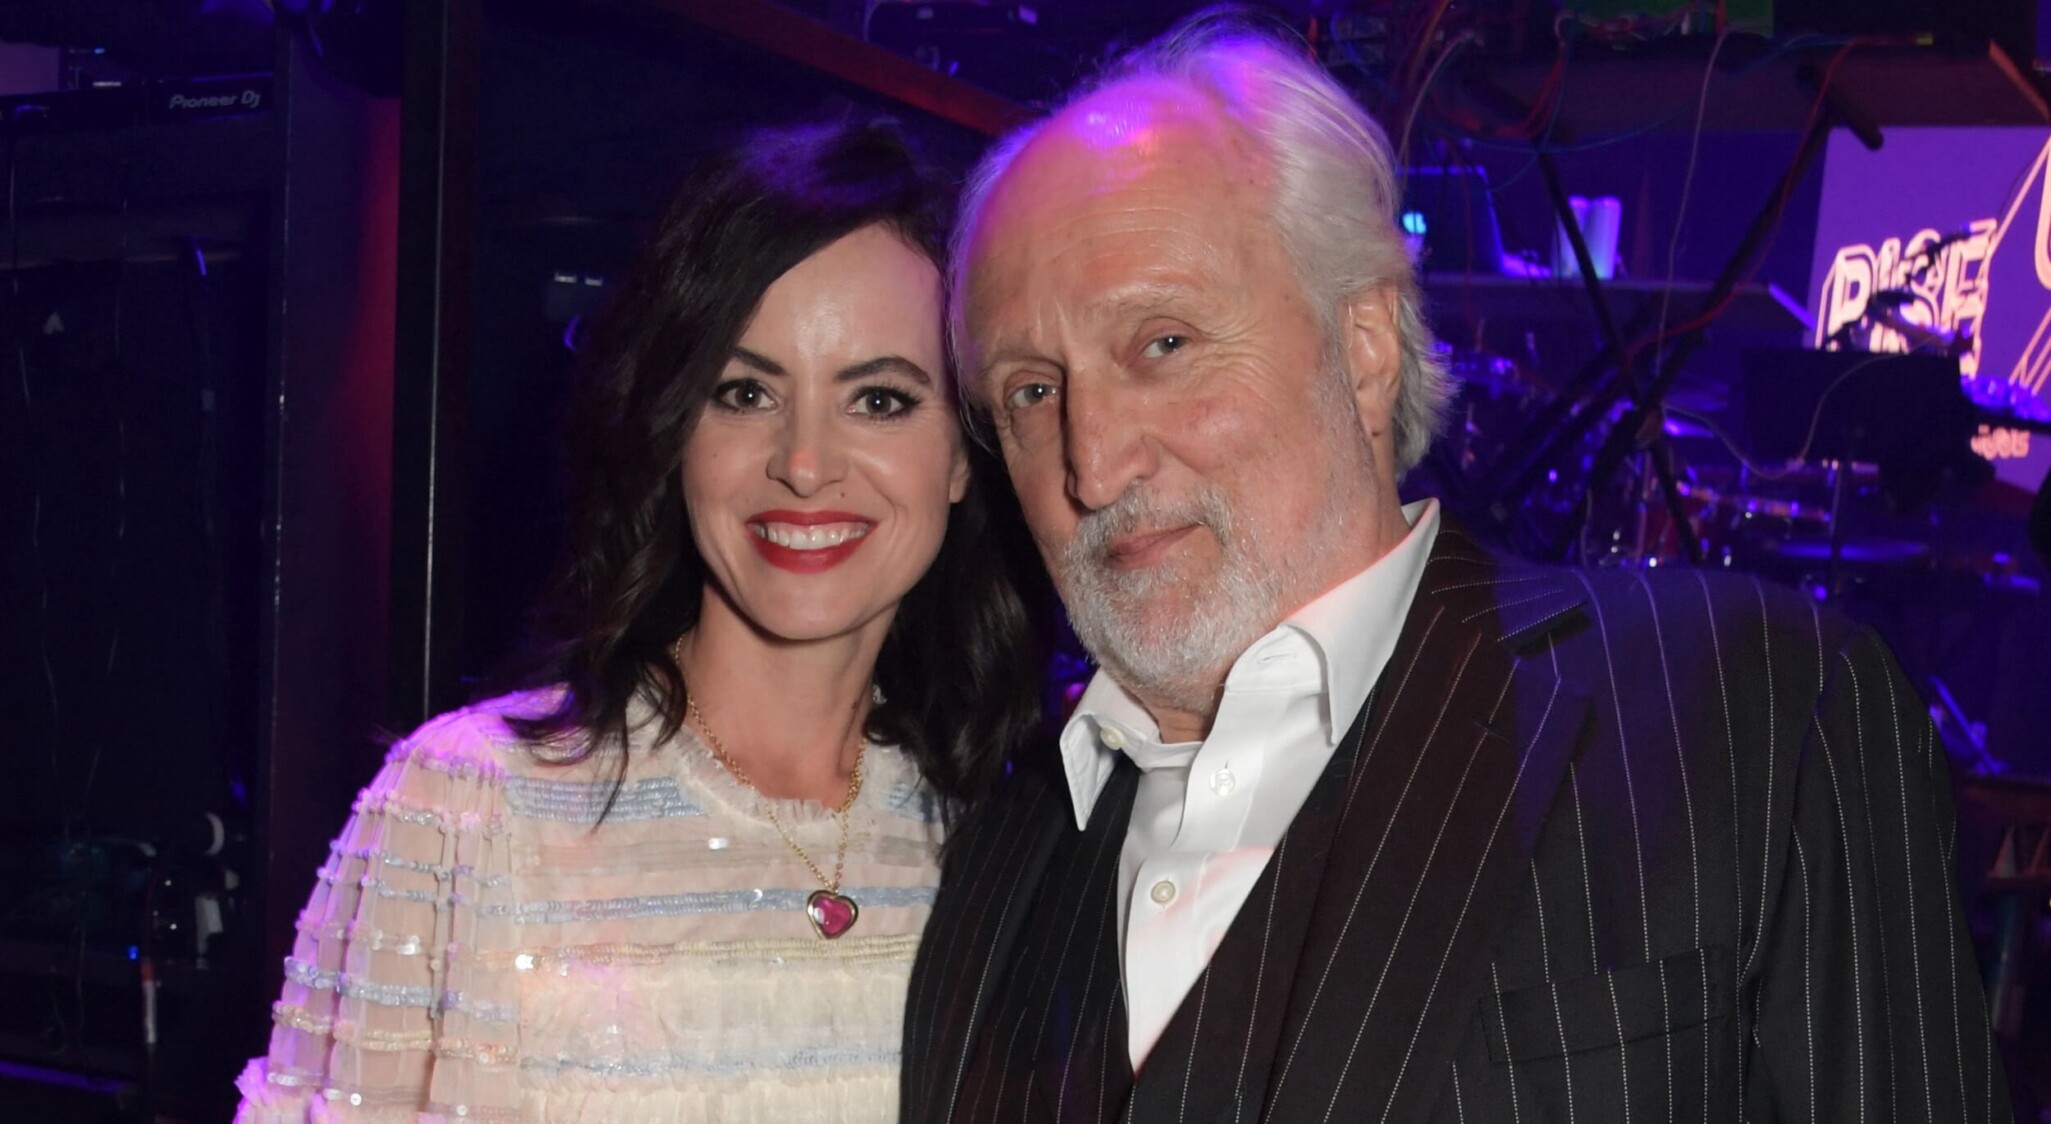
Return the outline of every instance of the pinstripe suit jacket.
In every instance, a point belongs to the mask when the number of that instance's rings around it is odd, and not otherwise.
[[[1128,1065],[1112,888],[1134,784],[1122,768],[1081,833],[1055,769],[1028,765],[954,841],[908,999],[902,1117],[909,1124],[1009,1121],[1785,1121],[2008,1120],[2007,1098],[1952,880],[1955,831],[1944,762],[1921,705],[1878,639],[1789,592],[1726,574],[1551,571],[1502,563],[1450,525],[1441,532],[1393,658],[1218,950],[1137,1077]]]

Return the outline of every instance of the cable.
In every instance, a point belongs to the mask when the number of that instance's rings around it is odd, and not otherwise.
[[[1625,131],[1566,144],[1554,144],[1549,141],[1564,102],[1565,42],[1562,38],[1562,54],[1556,58],[1555,66],[1534,96],[1532,113],[1512,131],[1527,133],[1538,124],[1537,117],[1543,111],[1547,117],[1538,141],[1508,141],[1462,128],[1442,119],[1427,122],[1434,128],[1478,147],[1532,156],[1526,163],[1495,187],[1498,192],[1525,177],[1536,165],[1534,146],[1553,156],[1592,151],[1633,140],[1663,128],[1688,113],[1685,108],[1673,110]],[[1758,58],[1731,71],[1728,77],[1737,81],[1798,50],[1821,46],[1844,45],[1852,41],[1843,38],[1808,35],[1787,40]],[[1728,34],[1757,34],[1749,23],[1732,24]]]
[[[1414,52],[1404,63],[1401,76],[1406,79],[1416,71],[1418,60],[1422,58],[1422,53],[1429,45],[1441,21],[1450,5],[1451,0],[1434,0],[1434,6],[1426,21],[1423,29],[1413,40],[1416,45]],[[1420,88],[1428,87],[1429,79]]]
[[[1555,99],[1563,81],[1568,57],[1568,45],[1556,22],[1555,29],[1556,47],[1553,62],[1535,94],[1525,117],[1513,130],[1516,134],[1527,136],[1539,126],[1541,118],[1556,114]]]
[[[1530,154],[1523,166],[1509,176],[1496,188],[1497,192],[1505,191],[1526,176],[1537,166],[1544,155],[1555,152],[1550,143],[1552,133],[1557,124],[1565,99],[1566,74],[1569,57],[1569,40],[1562,35],[1559,40],[1559,56],[1556,64],[1557,81],[1553,86],[1552,101],[1543,130],[1529,146]]]
[[[1881,363],[1914,354],[1920,347],[1912,347],[1906,351],[1875,354],[1848,367],[1829,382],[1819,395],[1807,427],[1801,448],[1788,459],[1788,465],[1779,469],[1768,469],[1755,464],[1745,452],[1716,421],[1700,413],[1671,405],[1663,406],[1664,412],[1683,417],[1702,425],[1732,454],[1747,471],[1769,481],[1783,479],[1798,471],[1794,466],[1806,462],[1815,441],[1825,409],[1832,394],[1853,376]]]
[[[1795,470],[1786,466],[1776,469],[1765,468],[1755,463],[1735,440],[1712,417],[1681,407],[1669,405],[1662,408],[1665,413],[1684,418],[1701,426],[1715,438],[1740,464],[1748,473],[1766,480],[1777,480],[1792,475]]]
[[[1663,128],[1686,114],[1688,110],[1684,107],[1661,115],[1624,131],[1567,144],[1545,144],[1545,151],[1557,155],[1591,151],[1632,140]],[[1727,76],[1728,81],[1740,80],[1794,52],[1815,47],[1841,46],[1851,41],[1842,37],[1805,35],[1780,43],[1767,53],[1730,71]],[[1437,118],[1426,121],[1431,127],[1477,147],[1529,156],[1533,145],[1529,140],[1513,141],[1463,128],[1447,120]],[[1550,73],[1534,97],[1532,114],[1520,125],[1507,131],[1528,133],[1539,124],[1539,113],[1558,108],[1548,102],[1548,91],[1556,86]],[[1732,34],[1754,34],[1747,24],[1733,24]],[[1519,177],[1528,169],[1519,169]]]
[[[1706,114],[1707,101],[1718,58],[1731,33],[1727,28],[1719,34],[1712,47],[1705,67],[1698,98],[1688,157],[1667,257],[1665,282],[1662,288],[1655,337],[1664,336],[1668,321],[1678,252],[1699,157],[1699,151]],[[1653,375],[1658,376],[1664,351],[1654,354]]]
[[[1684,336],[1708,326],[1735,302],[1744,284],[1751,280],[1764,260],[1763,247],[1772,241],[1785,217],[1786,206],[1800,178],[1790,174],[1784,176],[1771,203],[1772,222],[1738,281],[1717,303],[1671,329],[1647,338],[1632,346],[1626,356],[1626,363],[1635,362],[1637,356],[1648,348],[1658,348],[1668,340]],[[1814,129],[1826,104],[1829,91],[1838,67],[1854,48],[1871,40],[1855,38],[1844,43],[1832,58],[1822,76],[1804,126],[1797,136],[1805,138]]]
[[[1416,93],[1411,99],[1404,121],[1397,150],[1397,165],[1398,169],[1408,167],[1408,155],[1411,136],[1420,109],[1437,77],[1451,58],[1463,47],[1479,39],[1478,33],[1468,29],[1454,38],[1441,53],[1426,73]]]

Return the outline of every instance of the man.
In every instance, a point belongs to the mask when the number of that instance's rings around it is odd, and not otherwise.
[[[1954,839],[1942,754],[1913,694],[1879,641],[1793,595],[1724,575],[1553,572],[1498,562],[1426,503],[1400,506],[1395,482],[1427,446],[1447,393],[1393,215],[1397,196],[1386,137],[1302,52],[1216,18],[1199,19],[1129,57],[1107,80],[991,154],[970,182],[955,251],[956,324],[965,392],[992,425],[1034,533],[1081,637],[1100,664],[1050,762],[1031,762],[955,840],[908,1000],[903,1117],[908,1121],[2004,1120],[2007,1100],[1951,878]]]

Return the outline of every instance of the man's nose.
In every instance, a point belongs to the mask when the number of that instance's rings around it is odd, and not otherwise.
[[[840,481],[845,476],[846,458],[831,420],[805,416],[804,412],[794,412],[782,428],[768,467],[770,476],[785,485],[797,496],[808,497]]]
[[[1142,404],[1126,401],[1112,389],[1093,385],[1093,380],[1071,378],[1064,394],[1064,436],[1068,494],[1085,509],[1098,510],[1115,501],[1136,480],[1147,476],[1153,469],[1153,455],[1141,424]]]

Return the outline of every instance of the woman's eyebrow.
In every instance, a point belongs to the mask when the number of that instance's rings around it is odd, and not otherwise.
[[[886,372],[896,372],[928,386],[934,385],[932,377],[916,363],[897,355],[885,355],[853,364],[841,370],[836,377],[837,382],[859,381]]]
[[[733,357],[746,365],[766,374],[788,377],[788,373],[781,365],[766,357],[736,345],[733,351]]]

